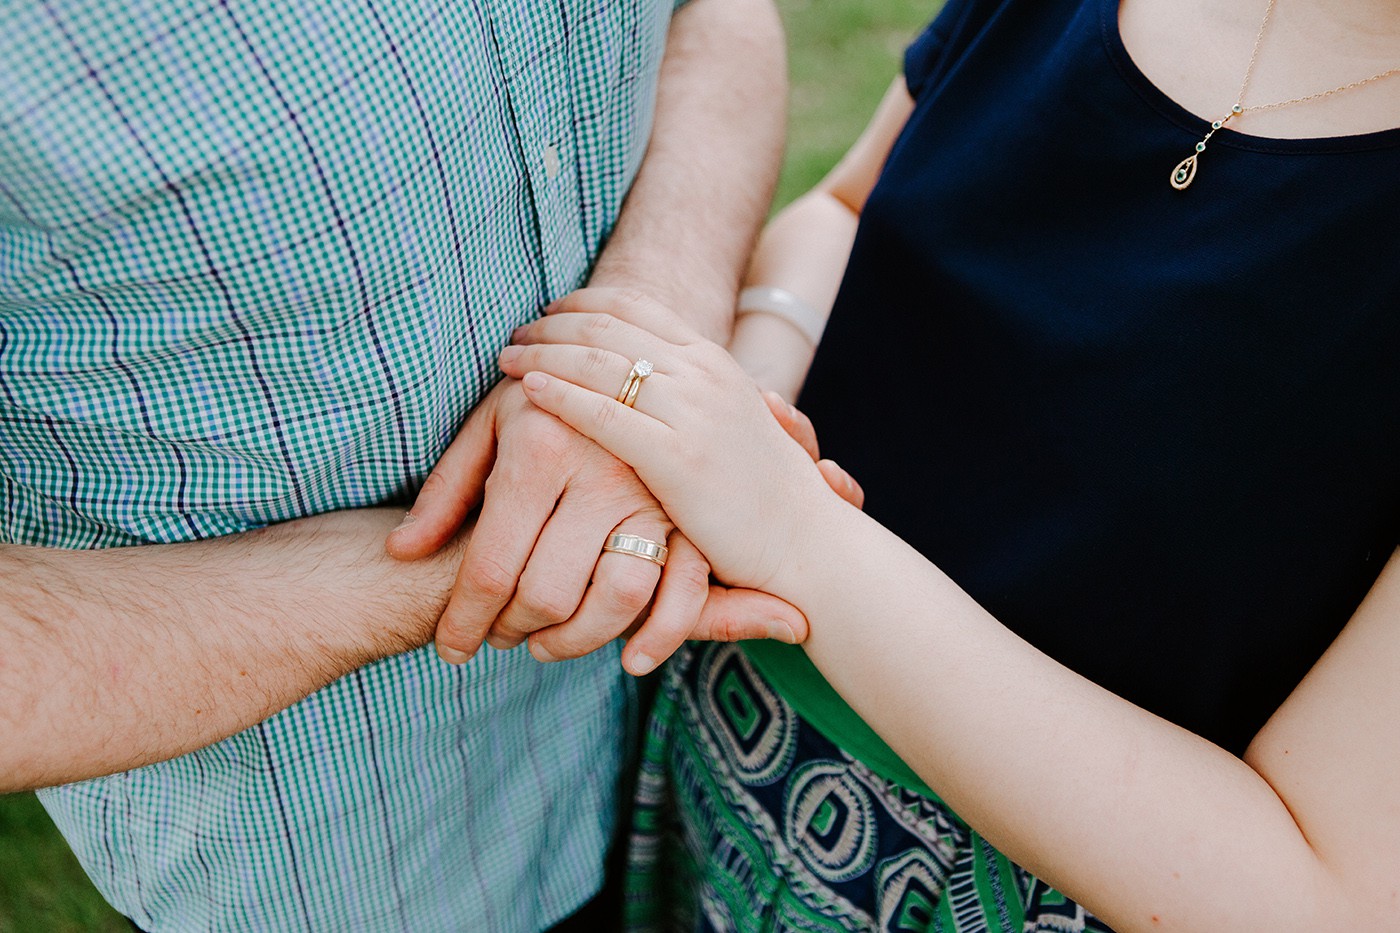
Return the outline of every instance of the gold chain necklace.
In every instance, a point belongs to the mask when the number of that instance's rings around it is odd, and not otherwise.
[[[1236,101],[1224,117],[1211,123],[1211,127],[1202,140],[1195,145],[1195,152],[1175,166],[1170,177],[1172,188],[1183,190],[1190,186],[1196,175],[1199,155],[1206,149],[1207,143],[1213,135],[1232,119],[1246,112],[1259,112],[1277,109],[1324,98],[1374,82],[1399,73],[1400,68],[1395,68],[1355,82],[1312,94],[1262,105],[1245,107],[1243,103],[1256,62],[1260,47],[1274,8],[1275,0],[1268,0],[1268,3]]]

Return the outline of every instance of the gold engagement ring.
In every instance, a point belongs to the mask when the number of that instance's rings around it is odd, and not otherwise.
[[[653,373],[653,365],[645,359],[639,359],[634,363],[622,388],[616,397],[617,401],[630,408],[634,406],[642,382]]]

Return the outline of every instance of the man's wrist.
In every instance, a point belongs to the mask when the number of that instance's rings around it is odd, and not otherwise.
[[[732,336],[738,281],[719,275],[688,275],[676,268],[642,268],[638,263],[623,259],[610,259],[605,252],[588,283],[589,287],[620,288],[638,292],[668,308],[708,339],[724,346]]]
[[[360,609],[325,621],[321,645],[338,659],[345,672],[392,655],[415,649],[430,642],[437,619],[445,606],[469,532],[459,532],[443,549],[417,561],[396,561],[387,555],[382,542],[403,517],[402,511],[389,508],[367,508],[326,514],[305,520],[305,531],[296,527],[300,522],[266,529],[269,534],[301,535],[310,532],[314,541],[307,545],[319,552],[326,575],[311,588],[324,592],[331,606],[340,594],[360,592],[364,601]],[[313,543],[318,537],[326,542],[322,546]]]

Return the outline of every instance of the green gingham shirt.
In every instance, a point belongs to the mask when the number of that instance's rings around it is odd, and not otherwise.
[[[323,511],[407,500],[496,376],[494,354],[547,301],[580,285],[616,217],[645,149],[671,0],[199,0],[52,0],[0,5],[0,541],[82,549],[203,539]],[[627,697],[615,648],[571,664],[538,665],[522,650],[484,653],[461,669],[441,664],[428,648],[366,667],[244,733],[177,760],[43,792],[43,800],[101,892],[148,930],[536,930],[561,919],[595,892],[613,824]]]

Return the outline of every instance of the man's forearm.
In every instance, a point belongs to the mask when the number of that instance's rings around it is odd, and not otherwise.
[[[694,0],[677,13],[669,36],[659,84],[655,121],[647,155],[608,245],[599,260],[590,284],[637,288],[674,309],[707,336],[724,343],[732,325],[734,299],[758,230],[772,197],[782,152],[786,84],[783,30],[770,0]]]
[[[245,534],[187,544],[89,551],[0,546],[0,792],[64,783],[167,759],[209,744],[256,723],[365,663],[427,643],[445,600],[460,550],[451,547],[432,559],[406,564],[384,555],[382,539],[403,515],[396,510],[374,509],[329,514]]]

